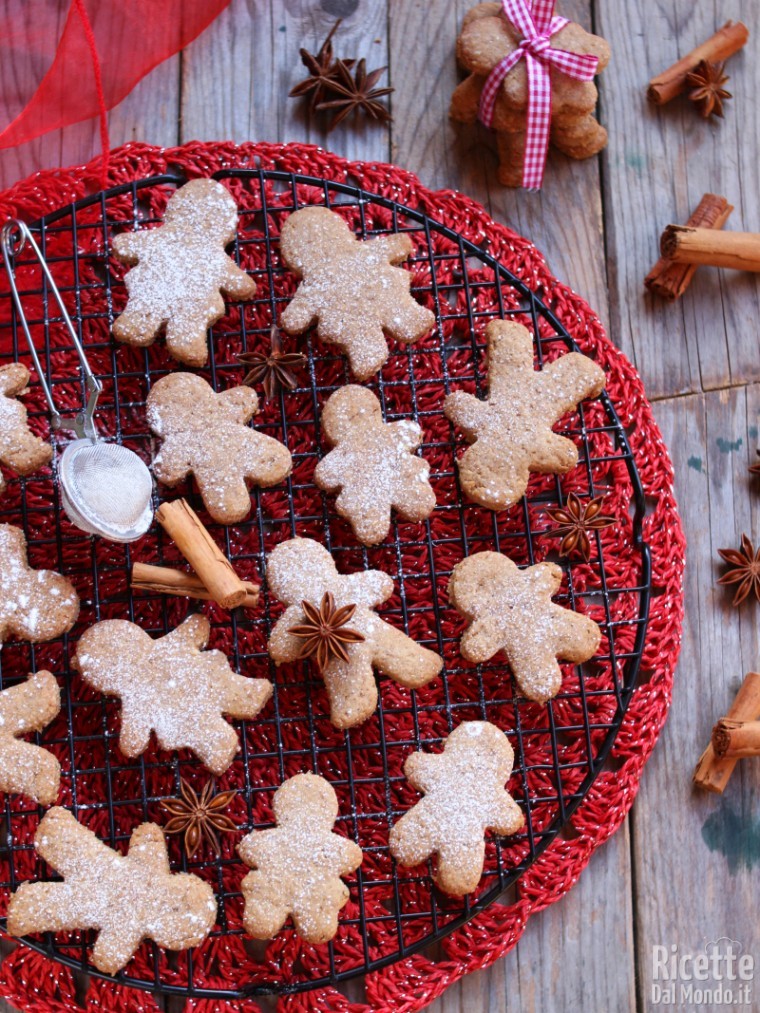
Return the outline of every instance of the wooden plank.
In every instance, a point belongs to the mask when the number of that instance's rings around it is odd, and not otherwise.
[[[760,954],[760,928],[754,906],[760,850],[757,816],[760,760],[741,760],[723,797],[691,788],[692,769],[709,738],[713,721],[725,712],[746,671],[756,668],[760,644],[756,601],[747,602],[740,610],[731,609],[731,590],[716,585],[723,568],[716,549],[738,545],[742,530],[755,537],[760,534],[760,503],[755,482],[746,469],[755,459],[760,386],[749,387],[658,402],[656,414],[666,442],[675,449],[676,486],[688,541],[686,579],[686,620],[681,658],[674,690],[674,703],[668,722],[644,775],[632,819],[636,881],[635,912],[641,1009],[651,1008],[653,946],[677,946],[679,955],[704,952],[705,945],[724,936],[739,942],[745,953]],[[698,983],[707,987],[718,985],[715,980]]]
[[[592,856],[589,865],[576,886],[561,900],[530,920],[517,947],[486,970],[472,973],[448,989],[441,998],[428,1007],[429,1013],[471,1013],[476,1010],[510,1013],[541,1013],[546,1010],[603,1010],[634,1013],[635,1005],[631,896],[626,887],[630,869],[629,837],[626,825]]]
[[[297,141],[321,145],[352,159],[389,160],[389,129],[372,122],[358,121],[356,126],[345,123],[327,135],[324,114],[309,115],[303,102],[285,98],[292,86],[307,75],[299,56],[300,46],[315,54],[334,23],[338,10],[345,12],[343,22],[334,38],[335,56],[366,58],[368,70],[388,64],[386,3],[375,0],[349,0],[340,4],[321,3],[317,0],[293,0],[286,5],[275,0],[235,0],[206,33],[187,48],[183,65],[182,104],[182,140]]]
[[[604,161],[604,190],[612,335],[641,371],[651,398],[760,380],[756,330],[750,323],[760,312],[760,283],[755,276],[703,268],[682,301],[670,305],[644,292],[642,280],[658,255],[658,237],[665,224],[684,221],[705,191],[723,194],[736,208],[728,228],[753,231],[760,229],[756,197],[758,186],[757,104],[754,99],[757,75],[750,49],[731,58],[727,66],[735,99],[727,104],[725,121],[704,122],[681,96],[659,110],[649,106],[644,96],[648,80],[713,33],[729,17],[747,23],[752,41],[760,31],[760,5],[739,0],[728,0],[718,8],[710,4],[683,4],[667,0],[630,0],[626,4],[597,3],[597,26],[612,46],[613,61],[601,80],[601,100],[605,120],[614,127]]]

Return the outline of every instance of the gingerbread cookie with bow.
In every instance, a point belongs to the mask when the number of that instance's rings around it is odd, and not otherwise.
[[[440,754],[413,753],[405,760],[404,773],[410,783],[425,795],[391,828],[389,840],[391,854],[402,867],[410,867],[420,864],[434,854],[438,857],[433,879],[444,892],[455,896],[462,896],[475,890],[482,874],[485,855],[484,832],[489,830],[501,835],[514,834],[524,825],[524,817],[517,804],[504,787],[511,774],[514,760],[513,750],[505,734],[492,723],[480,721],[468,721],[461,724],[449,735]]]
[[[599,152],[607,143],[607,131],[595,120],[594,113],[598,95],[592,76],[607,67],[610,57],[609,44],[601,37],[588,33],[578,24],[554,17],[547,32],[538,31],[533,17],[529,12],[523,26],[530,29],[527,36],[508,17],[505,3],[480,3],[465,15],[457,44],[457,61],[469,75],[455,88],[450,105],[450,117],[457,122],[473,123],[479,118],[495,129],[499,162],[498,180],[506,186],[517,187],[524,183],[524,158],[528,138],[531,94],[526,60],[538,59],[546,67],[549,98],[546,108],[550,143],[573,159],[585,159]],[[503,76],[492,77],[510,56],[516,60]],[[561,53],[556,57],[546,51],[550,49]],[[541,103],[541,96],[534,96],[532,101]]]
[[[562,570],[558,565],[546,562],[520,569],[508,557],[497,552],[484,551],[466,558],[455,566],[449,584],[449,599],[456,609],[471,621],[462,636],[460,646],[462,657],[474,663],[484,663],[501,650],[505,652],[519,689],[527,698],[543,704],[560,690],[562,674],[557,658],[578,664],[589,660],[598,650],[601,639],[600,627],[590,618],[555,604],[550,600],[562,583]]]
[[[71,629],[79,613],[79,598],[71,582],[56,571],[32,569],[28,564],[26,540],[23,532],[15,526],[3,523],[0,527],[0,644],[11,635],[33,643],[54,639]]]
[[[533,365],[533,341],[528,330],[519,323],[495,319],[485,328],[488,347],[488,398],[484,402],[466,392],[458,391],[446,396],[443,413],[462,430],[471,444],[458,461],[460,481],[470,500],[493,510],[502,510],[517,502],[526,490],[531,471],[541,473],[566,473],[578,463],[578,450],[572,440],[552,432],[552,426],[583,399],[597,396],[605,385],[605,373],[588,356],[572,351],[536,371]]]
[[[422,429],[413,421],[407,419],[384,424],[380,402],[370,390],[354,385],[347,385],[332,393],[323,410],[320,423],[327,440],[335,447],[317,465],[313,478],[319,487],[330,492],[340,491],[336,501],[337,512],[349,520],[357,538],[365,545],[373,545],[382,541],[389,532],[392,508],[405,520],[420,521],[428,517],[435,507],[435,496],[428,479],[430,466],[412,452],[423,440]]]
[[[288,607],[273,629],[268,645],[270,655],[278,665],[313,656],[321,671],[330,703],[330,719],[337,728],[353,727],[369,718],[376,708],[378,692],[373,672],[375,668],[405,688],[417,688],[431,681],[440,672],[443,662],[436,653],[417,644],[402,632],[378,617],[373,610],[389,598],[393,591],[393,579],[381,571],[369,570],[346,575],[338,573],[330,552],[312,539],[296,538],[278,545],[268,557],[266,574],[270,592]]]
[[[164,749],[190,749],[210,771],[219,776],[229,767],[239,747],[238,733],[221,715],[244,719],[255,718],[272,694],[272,685],[267,679],[242,677],[233,671],[225,655],[217,650],[203,651],[209,639],[210,623],[203,615],[194,614],[165,636],[153,639],[137,625],[125,620],[108,620],[97,623],[85,632],[79,641],[72,665],[92,687],[104,693],[121,698],[121,728],[118,747],[129,758],[138,757],[148,747],[151,732],[155,732],[160,747]]]
[[[379,371],[388,358],[387,334],[406,344],[417,341],[436,323],[434,313],[414,300],[410,294],[411,274],[397,266],[414,252],[411,240],[406,234],[383,235],[362,241],[357,239],[347,223],[340,215],[324,207],[304,207],[291,215],[283,226],[280,245],[283,261],[301,280],[295,295],[282,314],[281,325],[288,334],[301,334],[316,322],[319,338],[340,348],[347,355],[352,372],[359,380],[365,380]]]
[[[126,309],[113,323],[113,334],[117,340],[138,347],[151,346],[161,328],[165,327],[167,349],[177,360],[192,366],[203,366],[208,360],[207,329],[225,314],[223,294],[233,300],[251,299],[257,290],[254,280],[236,265],[224,250],[235,238],[238,220],[236,203],[221,183],[208,179],[195,179],[178,189],[167,204],[162,225],[156,228],[117,235],[112,244],[114,255],[122,262],[134,266],[124,277],[129,296]]]
[[[123,856],[107,846],[66,810],[55,806],[42,818],[34,839],[38,855],[63,877],[63,882],[22,883],[12,896],[8,910],[7,930],[14,937],[36,932],[66,932],[94,928],[99,934],[92,953],[92,963],[105,974],[115,974],[127,964],[144,939],[151,939],[166,949],[181,950],[202,943],[215,923],[217,907],[212,888],[192,873],[171,873],[163,833],[157,825],[144,822],[131,835],[128,854]]]
[[[42,805],[52,805],[58,794],[60,779],[60,763],[49,750],[17,738],[30,732],[39,732],[60,713],[60,691],[56,679],[50,672],[41,671],[30,675],[26,681],[0,691],[0,791],[19,793]]]
[[[216,521],[223,524],[237,523],[246,517],[251,509],[250,485],[268,487],[281,481],[290,473],[292,462],[289,450],[276,439],[256,431],[247,424],[258,410],[258,397],[251,388],[242,385],[217,393],[200,376],[176,372],[163,377],[152,388],[147,399],[147,419],[152,430],[163,442],[153,462],[153,470],[158,480],[171,488],[193,474],[207,510]]]
[[[311,944],[324,943],[335,936],[338,925],[338,914],[349,899],[349,890],[340,878],[353,872],[362,863],[362,850],[354,843],[332,831],[338,812],[338,803],[334,789],[323,777],[304,772],[285,781],[275,793],[273,803],[276,828],[251,832],[238,844],[238,852],[243,861],[254,870],[246,875],[241,885],[245,903],[243,922],[247,932],[256,939],[271,939],[283,926],[288,917],[292,917],[297,934]]]
[[[52,447],[46,442],[33,434],[28,426],[26,406],[17,398],[26,390],[30,377],[28,369],[20,363],[12,363],[0,368],[0,463],[10,468],[19,475],[28,476],[49,462],[52,457]],[[6,489],[5,479],[0,474],[0,494]]]

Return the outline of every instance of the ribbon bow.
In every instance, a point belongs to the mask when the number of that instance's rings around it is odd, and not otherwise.
[[[564,74],[579,81],[591,81],[596,74],[598,59],[591,54],[577,54],[554,48],[550,45],[550,38],[569,23],[567,19],[553,15],[554,0],[502,0],[503,13],[522,36],[518,48],[500,61],[487,78],[480,98],[479,117],[488,128],[492,126],[496,101],[499,90],[507,74],[524,56],[528,78],[528,110],[522,187],[535,190],[540,189],[548,150],[551,121],[551,83],[549,67],[553,66]]]

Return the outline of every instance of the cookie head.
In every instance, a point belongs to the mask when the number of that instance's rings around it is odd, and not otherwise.
[[[207,179],[197,179],[191,181],[176,191],[167,205],[164,217],[164,224],[180,224],[185,231],[207,238],[210,242],[229,243],[234,237],[237,224],[237,209],[234,199],[221,183]]]
[[[309,825],[314,828],[321,828],[327,831],[331,830],[338,813],[338,803],[334,788],[324,779],[314,774],[299,774],[289,779],[277,790],[273,802],[273,811],[278,825],[300,824]]]
[[[382,421],[382,409],[376,396],[367,388],[356,385],[346,385],[335,391],[329,399],[322,412],[321,424],[334,443],[350,437],[356,428],[357,422]]]
[[[344,247],[350,248],[354,241],[354,236],[345,220],[339,215],[324,207],[307,207],[288,217],[282,229],[281,241],[287,249],[288,263],[292,270],[299,271],[313,264],[318,265],[324,261],[325,249],[331,246],[339,250]]]

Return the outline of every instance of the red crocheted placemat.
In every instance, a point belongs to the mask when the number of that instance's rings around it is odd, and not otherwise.
[[[281,222],[294,204],[331,202],[361,234],[408,228],[416,249],[411,265],[416,296],[439,312],[436,333],[410,350],[395,347],[379,381],[386,417],[416,417],[422,425],[439,506],[421,539],[418,525],[395,524],[392,538],[376,549],[359,551],[345,524],[328,508],[310,480],[320,447],[317,410],[347,376],[343,359],[308,338],[313,382],[264,406],[256,426],[288,440],[295,466],[287,487],[255,494],[255,519],[219,534],[242,576],[259,580],[265,551],[294,533],[329,540],[341,571],[373,566],[393,574],[400,588],[383,613],[445,656],[445,678],[413,696],[383,680],[378,715],[347,736],[326,721],[324,690],[301,672],[277,671],[274,712],[242,729],[243,751],[218,786],[241,789],[229,812],[242,828],[268,823],[274,787],[300,769],[316,769],[334,782],[345,816],[338,826],[362,843],[366,857],[333,945],[311,948],[287,929],[264,948],[251,947],[240,931],[242,865],[233,852],[240,835],[224,841],[222,859],[189,866],[212,881],[220,899],[220,927],[187,961],[144,945],[122,979],[209,995],[187,1000],[186,1010],[220,1013],[257,1010],[255,1000],[224,997],[249,987],[300,985],[374,965],[365,978],[367,1004],[353,1003],[331,985],[280,997],[281,1009],[410,1010],[422,1008],[465,972],[489,965],[517,942],[529,917],[567,892],[596,848],[620,825],[635,796],[640,775],[666,716],[680,639],[684,540],[673,496],[671,465],[636,372],[610,341],[586,303],[554,278],[532,243],[489,219],[483,208],[459,193],[427,191],[409,172],[378,163],[350,163],[312,146],[195,144],[172,150],[131,144],[111,154],[111,186],[165,174],[186,178],[235,169],[225,180],[242,210],[237,255],[260,284],[256,300],[231,310],[215,329],[208,377],[219,389],[241,381],[236,351],[267,347],[269,326],[293,292],[294,279],[277,264],[276,241]],[[601,400],[588,403],[561,426],[583,447],[582,465],[563,478],[533,476],[525,503],[498,516],[463,502],[456,481],[456,444],[440,408],[447,387],[479,389],[484,373],[483,329],[488,319],[507,314],[532,326],[543,362],[568,350],[551,319],[608,373],[607,394],[619,424]],[[581,672],[567,665],[561,694],[544,708],[514,696],[503,665],[467,667],[457,654],[461,620],[446,604],[446,577],[464,553],[499,547],[521,564],[554,557],[559,543],[547,535],[546,509],[569,492],[605,494],[605,508],[619,523],[599,533],[591,562],[569,566],[560,600],[598,620],[605,634],[600,656]],[[519,761],[510,788],[529,814],[527,833],[490,845],[478,899],[489,899],[519,870],[514,902],[490,904],[443,938],[436,956],[412,950],[470,913],[434,890],[424,869],[398,877],[386,852],[389,819],[416,800],[400,773],[404,758],[413,748],[432,748],[460,721],[485,716],[510,732]],[[143,402],[152,379],[175,367],[160,342],[148,351],[112,346],[109,321],[124,305],[123,272],[108,259],[110,232],[159,219],[174,182],[94,200],[46,229],[46,255],[74,315],[83,322],[94,371],[108,378],[98,422],[149,459]],[[133,548],[92,543],[60,516],[50,475],[8,485],[0,519],[25,524],[33,564],[55,565],[72,577],[84,602],[81,618],[69,637],[49,645],[5,645],[2,680],[42,667],[64,674],[71,645],[94,619],[131,617],[151,632],[164,632],[185,616],[186,603],[128,595],[126,575],[131,558],[170,562],[177,558],[154,530]],[[202,785],[207,776],[187,755],[171,758],[152,747],[136,764],[126,764],[115,748],[118,709],[67,676],[64,713],[42,736],[64,766],[61,803],[75,809],[79,819],[117,847],[145,817],[163,821],[157,799],[174,793],[180,774]],[[21,944],[0,967],[0,993],[24,1010],[81,1010],[70,966]],[[40,173],[0,195],[0,215],[32,221],[97,192],[101,168],[98,159],[83,168]],[[225,649],[239,669],[256,675],[266,663],[266,635],[278,607],[265,598],[265,616],[239,619],[209,605],[214,647]],[[20,268],[28,312],[48,341],[57,398],[65,405],[76,404],[75,362],[30,268]],[[11,884],[41,874],[30,845],[41,812],[16,799],[5,806],[14,847],[0,856],[3,914]],[[91,979],[86,1009],[157,1010],[152,996],[114,981]],[[10,345],[5,282],[0,295],[0,361],[26,351]],[[73,934],[54,951],[74,965],[87,959],[81,936]],[[527,288],[505,285],[476,248],[484,249]],[[34,386],[27,397],[34,425],[45,431],[42,392]],[[646,515],[633,517],[637,484],[627,465],[632,456],[646,500]],[[359,187],[378,198],[357,201],[318,180]],[[186,867],[176,840],[169,854],[178,867]],[[566,834],[555,833],[579,799]],[[275,172],[315,177],[296,184]],[[607,762],[595,773],[618,721]],[[641,656],[635,687],[625,678]]]

